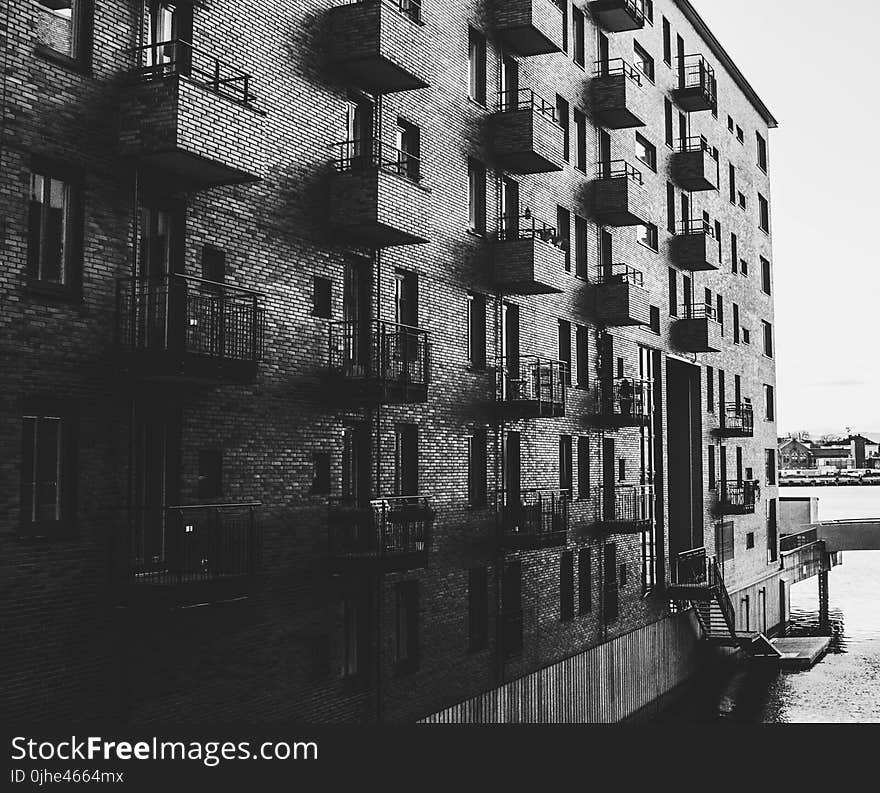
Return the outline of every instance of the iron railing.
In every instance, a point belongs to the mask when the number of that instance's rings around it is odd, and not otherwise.
[[[181,39],[174,39],[145,45],[133,49],[137,62],[135,72],[139,79],[145,81],[161,80],[173,76],[182,76],[207,89],[239,103],[251,106],[258,97],[251,91],[252,81],[251,75]]]
[[[694,136],[677,139],[675,147],[678,152],[684,152],[705,151],[711,153],[712,150],[705,136]]]
[[[674,583],[681,585],[698,586],[705,586],[710,587],[714,585],[713,577],[716,569],[710,566],[710,559],[705,548],[700,548],[677,554],[675,559],[674,578]]]
[[[263,351],[265,310],[261,307],[262,294],[257,292],[180,274],[169,274],[160,280],[145,278],[125,278],[117,280],[117,348],[127,352],[172,352],[210,357],[214,359],[253,362],[260,361]]]
[[[642,73],[622,58],[601,60],[595,62],[594,77],[601,78],[621,74],[628,78],[638,85],[642,86]]]
[[[356,500],[343,498],[331,499],[329,509],[329,554],[334,557],[384,557],[426,553],[430,543],[430,528],[435,514],[427,498],[420,496],[393,496],[373,499],[360,506]]]
[[[498,95],[498,107],[500,112],[504,112],[524,110],[530,110],[546,117],[553,123],[557,123],[556,110],[555,106],[536,93],[532,89],[521,88],[516,90],[501,91]]]
[[[506,214],[501,216],[498,221],[498,240],[503,241],[536,239],[563,249],[566,241],[558,235],[555,227],[537,218],[527,210],[521,215],[512,215]]]
[[[377,139],[352,139],[331,144],[330,149],[334,152],[333,165],[339,172],[354,172],[378,170],[402,176],[414,182],[419,182],[422,178],[420,158],[414,154],[400,149]]]
[[[643,185],[643,177],[641,172],[624,160],[614,160],[610,161],[599,162],[597,166],[597,178],[601,180],[620,179],[628,179],[639,185]]]
[[[562,409],[565,405],[567,382],[566,373],[567,367],[564,362],[533,356],[525,356],[514,359],[506,358],[499,359],[497,368],[499,377],[498,388],[498,400],[507,403],[536,403],[549,409]]]
[[[719,491],[719,506],[723,512],[733,514],[749,514],[754,513],[757,500],[760,496],[760,483],[754,479],[740,482],[722,482]]]
[[[603,416],[637,420],[650,418],[652,411],[652,394],[653,382],[649,380],[640,380],[624,377],[614,379],[604,383],[600,380],[597,390],[599,406]]]
[[[499,491],[497,495],[502,534],[506,537],[535,537],[567,533],[569,525],[569,505],[572,496],[569,490],[539,489],[515,492]]]
[[[754,434],[754,411],[751,403],[724,403],[722,407],[721,415],[723,419],[722,424],[722,429],[727,431],[746,436],[750,436]]]
[[[712,223],[704,218],[693,218],[680,221],[676,224],[676,234],[681,235],[704,234],[715,240],[715,232]]]
[[[714,69],[705,59],[702,55],[696,54],[677,59],[678,81],[678,90],[685,90],[698,89],[704,93],[709,101],[714,103],[716,95],[716,81]]]
[[[382,320],[336,321],[329,323],[329,367],[347,379],[372,380],[389,385],[427,388],[430,377],[430,346],[427,330]]]
[[[600,486],[596,488],[594,498],[599,507],[600,522],[606,524],[623,524],[635,528],[647,528],[654,523],[655,503],[654,485],[618,485],[611,487]]]
[[[634,286],[644,287],[644,277],[642,271],[625,264],[614,264],[610,265],[600,265],[599,270],[599,284],[628,283]]]
[[[708,303],[684,303],[680,308],[680,318],[686,320],[710,320],[717,321],[717,312],[716,307]]]
[[[345,0],[345,4],[355,5],[359,4],[364,5],[380,3],[401,13],[413,21],[420,24],[423,22],[422,17],[422,0]]]
[[[146,509],[135,511],[125,555],[116,562],[122,562],[122,569],[115,570],[124,582],[140,584],[167,585],[195,583],[236,576],[250,576],[256,572],[260,550],[260,532],[256,514],[261,502],[229,503],[170,506],[153,510]]]

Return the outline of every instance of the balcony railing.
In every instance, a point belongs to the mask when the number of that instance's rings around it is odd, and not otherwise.
[[[689,152],[694,152],[705,151],[711,153],[712,149],[707,139],[703,136],[693,136],[675,140],[675,150],[682,153]]]
[[[703,218],[693,218],[679,221],[676,226],[676,235],[691,235],[704,234],[715,240],[715,235],[714,228],[711,222]]]
[[[600,417],[615,426],[646,426],[651,422],[653,381],[622,377],[614,379],[606,383],[601,382],[597,388]]]
[[[420,157],[402,150],[376,139],[364,140],[357,139],[333,143],[330,147],[334,153],[333,164],[338,172],[354,172],[372,170],[378,170],[402,176],[414,182],[420,182],[422,177]]]
[[[754,413],[752,403],[724,403],[722,410],[723,421],[719,432],[725,436],[750,437],[754,436]]]
[[[599,508],[599,527],[606,533],[636,533],[646,530],[652,526],[654,521],[655,498],[653,485],[618,485],[611,487],[599,486],[594,493],[595,502]]]
[[[507,408],[521,413],[523,417],[556,417],[564,415],[566,394],[566,366],[564,362],[533,356],[526,356],[515,359],[501,358],[498,362],[498,400]]]
[[[642,173],[637,169],[624,160],[615,160],[613,161],[599,162],[597,166],[597,179],[602,180],[617,179],[621,179],[625,178],[640,186],[644,184]]]
[[[331,322],[329,326],[329,366],[331,371],[348,381],[377,389],[376,397],[390,401],[422,401],[426,399],[430,376],[430,345],[427,331],[420,328],[379,320]]]
[[[788,534],[781,537],[779,541],[779,552],[784,553],[789,552],[805,546],[818,542],[818,536],[817,529],[812,528],[793,534]]]
[[[680,308],[680,318],[686,320],[710,320],[717,321],[717,312],[714,305],[706,303],[683,303]]]
[[[343,0],[342,5],[361,4],[369,5],[380,2],[388,7],[396,10],[406,16],[414,22],[421,24],[423,22],[422,17],[422,0]]]
[[[589,10],[603,28],[612,32],[621,32],[639,29],[644,26],[646,17],[644,0],[596,0],[588,4]]]
[[[498,95],[498,106],[499,112],[508,112],[524,110],[530,110],[545,117],[554,123],[558,123],[555,105],[547,101],[532,90],[527,88],[521,88],[517,90],[501,91]]]
[[[712,588],[715,584],[714,580],[716,568],[712,563],[712,559],[705,548],[699,548],[678,554],[675,559],[673,583],[684,586],[703,587]]]
[[[539,240],[564,249],[565,240],[558,235],[555,227],[533,216],[530,212],[526,211],[523,215],[502,215],[498,221],[498,241],[525,240]]]
[[[245,105],[252,106],[258,97],[251,91],[252,81],[250,74],[204,51],[181,39],[174,39],[162,42],[148,44],[132,49],[138,62],[135,72],[139,79],[146,81],[159,80],[172,76],[183,76],[208,90]]]
[[[627,283],[634,286],[644,287],[644,277],[642,271],[625,264],[614,264],[612,265],[603,265],[599,267],[599,284],[606,284]]]
[[[697,111],[713,108],[716,101],[716,81],[714,69],[705,59],[702,55],[695,54],[679,58],[676,65],[678,73],[678,86],[676,92],[677,99],[684,109]]]
[[[603,60],[596,61],[594,65],[594,77],[601,78],[621,74],[633,81],[637,86],[642,86],[642,73],[622,58]]]
[[[760,496],[760,485],[758,481],[751,480],[740,482],[724,482],[720,483],[718,508],[721,514],[751,514],[755,512],[756,503]]]
[[[565,544],[569,525],[569,504],[571,497],[570,491],[547,489],[523,490],[517,493],[501,492],[497,493],[501,530],[501,541],[505,546],[520,549],[557,546]]]

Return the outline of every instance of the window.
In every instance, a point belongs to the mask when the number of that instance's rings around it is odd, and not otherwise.
[[[586,133],[587,129],[586,116],[581,112],[575,109],[574,114],[576,137],[576,168],[586,174],[587,168],[587,135]]]
[[[559,320],[558,325],[558,348],[559,360],[565,364],[565,369],[564,376],[567,385],[571,385],[572,354],[571,345],[571,326],[570,322],[563,320]]]
[[[778,557],[778,538],[777,515],[777,503],[775,499],[770,499],[767,503],[767,554],[768,564],[776,562]]]
[[[518,655],[522,651],[523,643],[523,618],[521,588],[522,579],[521,574],[521,564],[518,560],[507,563],[503,569],[502,580],[502,642],[503,654],[507,657]]]
[[[763,386],[765,410],[765,420],[770,421],[775,421],[775,391],[774,386],[765,383]]]
[[[573,33],[574,37],[573,46],[573,58],[575,63],[582,67],[585,65],[585,19],[583,11],[575,5],[572,6],[573,24]]]
[[[21,485],[20,504],[20,521],[23,534],[38,536],[69,534],[74,530],[76,486],[76,414],[74,405],[60,401],[36,399],[27,401],[22,417],[22,444],[20,478]]]
[[[656,226],[652,224],[640,225],[637,230],[637,240],[638,242],[655,251],[658,251],[658,230]]]
[[[662,20],[663,57],[663,59],[666,64],[671,66],[672,61],[671,27],[668,19],[664,16]]]
[[[626,458],[618,458],[618,482],[626,482]]]
[[[589,388],[589,375],[588,352],[589,333],[587,327],[578,325],[576,328],[576,351],[577,383],[578,387],[585,388]]]
[[[34,0],[35,24],[37,51],[41,54],[55,56],[59,55],[75,64],[84,64],[88,55],[90,26],[90,13],[89,0]]]
[[[678,273],[676,269],[669,266],[668,271],[669,312],[670,316],[678,316]]]
[[[655,69],[654,60],[647,52],[644,48],[634,41],[633,43],[634,51],[634,65],[652,82],[654,82],[655,76]]]
[[[473,507],[481,507],[486,505],[487,501],[487,432],[483,429],[475,429],[467,438],[467,444],[468,506]]]
[[[366,673],[366,660],[369,656],[368,646],[369,642],[369,615],[370,611],[364,595],[351,594],[344,597],[341,606],[341,673],[343,677],[355,677]]]
[[[574,553],[570,551],[564,551],[560,557],[560,621],[567,621],[574,618]]]
[[[226,265],[225,264],[225,251],[215,246],[208,244],[204,244],[202,248],[201,263],[201,277],[209,281],[220,284],[225,282]]]
[[[749,264],[747,260],[741,259],[739,263],[740,268],[740,272],[744,277],[748,277],[749,273]]]
[[[31,286],[63,294],[74,294],[78,293],[81,264],[81,189],[82,175],[73,175],[69,169],[35,160],[30,180],[28,219],[28,273]]]
[[[717,240],[718,252],[718,259],[719,263],[722,262],[722,229],[720,221],[715,220],[714,224],[715,238]],[[708,213],[704,212],[704,220],[708,223]]]
[[[589,437],[583,436],[578,438],[577,452],[578,458],[578,495],[579,499],[585,500],[589,498],[590,494],[590,445]]]
[[[727,121],[728,131],[731,133],[735,132],[734,131],[735,123],[733,119],[729,114],[727,117]]]
[[[312,312],[313,316],[324,318],[331,318],[331,280],[317,276],[313,278],[313,307]]]
[[[653,25],[653,19],[654,13],[653,4],[653,0],[644,0],[644,10],[645,18],[647,22]]]
[[[736,185],[736,168],[731,162],[729,165],[729,201],[735,204],[737,192]]]
[[[628,573],[626,564],[620,564],[618,569],[619,571],[619,584],[621,588],[625,586],[627,582],[627,577]]]
[[[589,240],[587,219],[576,215],[575,218],[575,276],[582,278],[587,279],[588,275],[588,240]]]
[[[636,132],[635,139],[635,147],[636,157],[653,171],[656,171],[656,147],[640,134]]]
[[[776,449],[765,449],[765,480],[767,485],[776,485]]]
[[[569,48],[568,33],[568,0],[555,0],[556,5],[559,7],[560,12],[562,15],[562,46],[563,52],[568,53]]]
[[[469,28],[469,54],[468,63],[469,97],[481,105],[486,106],[486,38],[475,29]]]
[[[771,294],[771,265],[770,261],[761,256],[762,291],[767,294]]]
[[[316,494],[329,494],[331,489],[330,460],[330,455],[325,452],[314,452],[312,456],[312,478],[311,493]]]
[[[731,233],[730,238],[731,262],[731,268],[733,273],[737,273],[738,269],[738,239],[736,233]]]
[[[468,570],[468,592],[469,608],[468,613],[469,651],[474,652],[484,649],[487,645],[488,637],[489,596],[488,589],[488,574],[487,567],[482,566]]]
[[[559,484],[560,490],[571,492],[573,487],[572,470],[572,437],[569,435],[561,435],[559,439]]]
[[[751,344],[751,334],[749,328],[742,327],[741,329],[742,339],[743,344]]]
[[[414,424],[400,424],[396,426],[395,441],[395,495],[418,495],[418,427]]]
[[[732,306],[733,326],[733,340],[735,344],[740,343],[739,305],[733,302]]]
[[[420,131],[418,127],[399,117],[396,132],[396,143],[398,163],[397,168],[398,173],[414,181],[419,181],[421,177],[420,170]]]
[[[748,550],[754,548],[754,541],[755,537],[754,532],[747,532],[746,537],[746,549]]]
[[[200,450],[198,454],[198,465],[197,496],[199,500],[207,500],[222,498],[222,483],[223,457],[222,450],[216,449],[209,450]],[[329,491],[329,461],[327,471],[327,482]]]
[[[579,614],[582,615],[589,613],[592,607],[592,595],[591,588],[592,584],[591,555],[591,548],[584,548],[579,551],[578,558],[578,576],[579,580],[578,584],[579,594]]]
[[[486,365],[486,327],[487,309],[486,298],[481,295],[468,294],[467,299],[467,345],[468,365],[474,369],[484,369]]]
[[[676,199],[674,186],[671,182],[667,182],[667,229],[671,234],[675,234],[676,230]]]
[[[716,471],[716,466],[715,447],[711,444],[708,448],[708,490],[715,490],[717,486]]]
[[[744,132],[742,128],[738,126],[736,128],[736,135],[738,140],[742,145],[744,142]]]
[[[773,358],[773,348],[772,325],[766,321],[762,321],[763,335],[764,354],[769,357]]]
[[[661,331],[660,324],[660,309],[656,306],[650,306],[650,321],[649,328],[652,333],[659,335]]]
[[[738,192],[737,197],[737,202],[740,208],[746,209],[747,205],[746,198],[742,192]]]
[[[468,222],[470,230],[478,234],[484,234],[486,230],[486,166],[479,162],[469,157],[468,162]]]
[[[734,536],[734,525],[732,521],[728,521],[716,526],[716,555],[720,562],[724,563],[733,560],[735,555]]]
[[[395,591],[395,661],[399,671],[413,671],[418,668],[418,634],[419,614],[418,581],[405,581],[396,583]]]
[[[571,272],[570,231],[570,211],[563,207],[557,205],[557,222],[556,226],[557,236],[557,242],[565,253],[565,271]]]
[[[759,193],[758,195],[759,211],[759,224],[761,230],[769,234],[770,230],[769,205],[767,199]]]
[[[724,332],[724,309],[723,298],[720,294],[716,296],[716,315],[715,319],[721,326],[722,336]]]
[[[714,371],[712,367],[706,367],[706,387],[707,409],[708,412],[714,412],[715,408],[715,388]]]
[[[569,103],[562,96],[556,95],[556,112],[558,122],[563,131],[563,155],[566,162],[570,162],[570,132]]]
[[[664,99],[665,113],[665,142],[668,147],[672,148],[674,145],[674,120],[673,107],[671,101],[668,99]]]
[[[766,173],[768,168],[768,162],[767,141],[761,134],[756,132],[757,152],[757,163],[759,168]]]

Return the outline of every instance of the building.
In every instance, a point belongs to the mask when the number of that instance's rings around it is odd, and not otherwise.
[[[139,725],[168,718],[331,721],[620,720],[667,693],[696,669],[697,619],[683,598],[671,609],[668,586],[718,564],[739,631],[773,630],[786,615],[777,554],[775,384],[768,139],[776,121],[689,1],[527,0],[212,1],[37,0],[5,6],[1,191],[3,280],[0,406],[4,712],[9,718],[117,716]],[[552,696],[550,680],[581,687]],[[597,674],[616,668],[614,687]]]
[[[818,441],[789,437],[778,440],[779,461],[781,469],[856,469],[863,470],[875,467],[878,456],[878,446],[874,441],[860,434],[838,437],[825,437]]]
[[[796,438],[791,437],[780,439],[778,448],[780,469],[801,469],[816,468],[816,463],[814,452],[815,446],[810,442]]]

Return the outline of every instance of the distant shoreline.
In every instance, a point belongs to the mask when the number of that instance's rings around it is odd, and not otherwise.
[[[826,486],[830,487],[839,486],[872,487],[880,487],[880,481],[876,482],[845,481],[824,481],[820,482],[804,481],[783,481],[780,477],[779,484],[780,487],[821,487]]]

